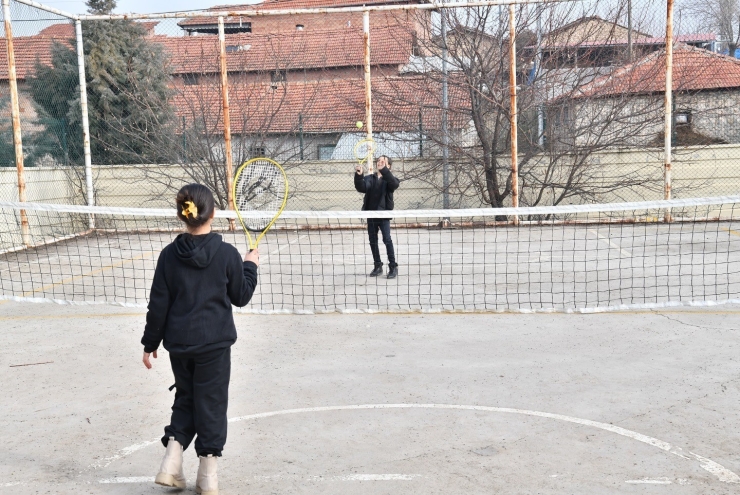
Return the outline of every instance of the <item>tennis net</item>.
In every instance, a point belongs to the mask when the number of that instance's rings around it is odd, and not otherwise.
[[[593,311],[740,302],[740,196],[651,202],[508,209],[424,210],[384,212],[285,212],[261,243],[260,285],[247,311],[271,313],[446,311]],[[146,306],[158,254],[183,229],[173,210],[92,207],[0,202],[0,299],[79,304],[109,303],[131,306]],[[368,244],[367,218],[391,218],[393,240],[400,272],[397,279],[367,277],[373,265]],[[218,212],[213,227],[244,254],[247,242],[242,231],[229,231],[230,212]],[[380,251],[387,268],[385,248],[380,240]]]

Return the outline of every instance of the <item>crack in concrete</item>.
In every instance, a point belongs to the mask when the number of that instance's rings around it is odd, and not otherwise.
[[[713,327],[709,327],[692,324],[681,320],[677,318],[673,318],[662,312],[654,311],[653,313],[663,317],[669,320],[680,324],[689,327],[705,330],[713,330],[715,331],[720,329]]]

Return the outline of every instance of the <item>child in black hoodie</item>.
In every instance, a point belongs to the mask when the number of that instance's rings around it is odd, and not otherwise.
[[[362,165],[357,165],[354,177],[354,184],[357,191],[364,194],[362,210],[367,211],[393,210],[394,206],[393,192],[398,189],[400,182],[391,172],[392,161],[390,157],[383,155],[377,160],[377,173],[364,176]],[[370,218],[367,223],[370,246],[375,268],[370,272],[369,277],[375,277],[383,273],[383,264],[381,260],[378,244],[378,229],[382,234],[382,240],[385,245],[389,263],[388,280],[396,277],[398,273],[398,266],[396,262],[395,253],[391,235],[390,218]]]
[[[178,217],[186,224],[188,232],[178,235],[174,242],[164,248],[159,256],[152,285],[144,335],[141,342],[144,346],[143,364],[150,370],[150,355],[155,358],[161,341],[169,353],[176,390],[170,425],[166,427],[162,442],[167,449],[155,482],[160,485],[185,488],[185,479],[182,468],[182,454],[196,435],[195,448],[200,461],[195,491],[204,495],[217,495],[216,457],[220,457],[226,440],[228,392],[230,373],[230,349],[237,337],[231,305],[242,307],[250,301],[256,286],[259,255],[256,249],[246,255],[243,263],[237,250],[210,229],[216,208],[211,190],[200,184],[190,184],[181,189],[176,198]]]

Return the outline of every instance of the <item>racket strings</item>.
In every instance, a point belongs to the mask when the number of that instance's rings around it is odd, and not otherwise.
[[[239,174],[235,188],[235,206],[240,214],[251,213],[244,215],[242,221],[247,229],[257,231],[264,230],[270,223],[275,214],[280,210],[285,199],[286,184],[284,176],[281,170],[271,162],[266,160],[252,163]]]
[[[373,153],[375,144],[373,140],[369,139],[365,139],[358,142],[355,146],[354,150],[355,156],[360,163],[364,164]]]

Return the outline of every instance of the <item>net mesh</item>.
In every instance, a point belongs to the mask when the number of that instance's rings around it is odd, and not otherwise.
[[[660,202],[535,208],[372,212],[286,212],[262,240],[259,285],[248,311],[299,313],[343,311],[584,311],[740,302],[740,196]],[[183,229],[173,210],[97,208],[0,202],[0,293],[2,298],[73,303],[107,303],[145,307],[159,252]],[[392,234],[400,275],[394,280],[367,277],[373,265],[368,244],[367,218],[391,217]],[[229,242],[246,252],[246,240],[242,231],[229,231],[228,212],[218,212],[214,227]],[[25,208],[28,226],[21,225],[21,208]],[[95,230],[88,229],[91,214],[95,219]],[[514,213],[520,224],[513,226]]]

